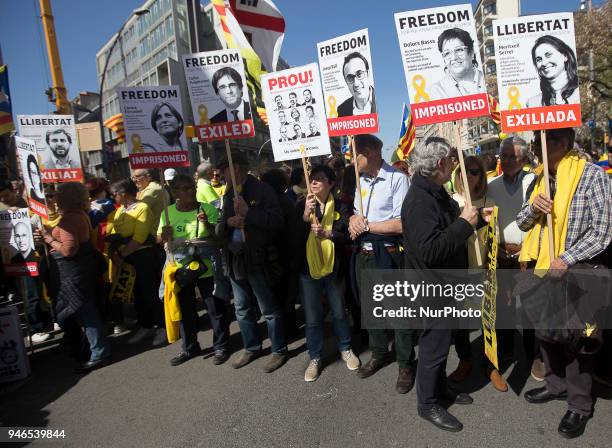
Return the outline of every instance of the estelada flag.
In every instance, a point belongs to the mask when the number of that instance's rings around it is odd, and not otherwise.
[[[414,148],[416,136],[416,128],[409,108],[404,103],[403,107],[402,120],[398,145],[395,154],[398,160],[406,160]]]
[[[125,131],[123,123],[123,113],[119,113],[104,121],[104,126],[110,129],[117,134],[117,143],[125,143]]]
[[[490,117],[495,123],[498,127],[501,123],[500,107],[498,102],[493,96],[489,94],[488,96],[489,100],[490,110]]]
[[[0,135],[11,132],[15,129],[13,121],[8,76],[8,70],[6,65],[2,65],[0,68]]]

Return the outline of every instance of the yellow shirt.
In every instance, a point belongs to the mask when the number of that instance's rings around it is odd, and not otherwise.
[[[227,186],[226,184],[220,184],[217,186],[212,186],[213,189],[220,198],[224,196]]]
[[[112,226],[111,234],[119,234],[125,238],[130,237],[142,245],[149,236],[151,227],[152,218],[152,214],[147,204],[143,202],[136,202],[127,208],[123,206],[116,210]]]
[[[143,190],[138,192],[137,199],[148,205],[151,215],[149,233],[155,235],[158,227],[161,214],[165,207],[171,202],[168,194],[159,183],[152,181]]]

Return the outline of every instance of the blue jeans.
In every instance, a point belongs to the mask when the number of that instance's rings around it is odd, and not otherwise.
[[[338,340],[338,347],[341,352],[350,349],[351,337],[350,327],[348,322],[339,282],[331,274],[318,280],[313,279],[309,274],[300,274],[300,280],[302,291],[302,302],[304,309],[306,324],[306,334],[308,351],[311,359],[320,359],[323,347],[323,327],[324,311],[321,299],[323,292],[326,292],[328,303],[332,313],[335,333]]]
[[[237,280],[230,276],[234,299],[235,312],[244,346],[247,351],[254,352],[261,350],[262,342],[257,327],[256,306],[255,299],[267,323],[268,332],[272,345],[272,353],[279,354],[287,352],[281,309],[273,292],[262,271],[252,273],[248,273],[246,279]]]
[[[93,301],[89,300],[83,303],[81,307],[79,307],[75,313],[76,321],[83,327],[89,343],[91,354],[90,361],[96,361],[110,356],[111,352],[109,343],[106,337],[106,332],[105,327],[101,320],[97,309]]]

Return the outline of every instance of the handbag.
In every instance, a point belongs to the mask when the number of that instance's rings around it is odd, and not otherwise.
[[[194,285],[200,277],[208,272],[209,268],[204,261],[198,252],[194,247],[190,247],[186,258],[182,260],[183,266],[177,269],[175,275],[175,279],[180,288],[188,287]],[[200,205],[199,205],[196,213],[196,239],[199,233],[199,220],[197,220],[197,216],[200,211]]]

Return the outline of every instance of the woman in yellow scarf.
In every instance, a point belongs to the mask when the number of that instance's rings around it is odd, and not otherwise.
[[[315,381],[320,374],[323,343],[323,331],[324,307],[321,299],[324,293],[333,317],[334,328],[342,358],[350,370],[357,370],[360,365],[359,359],[350,348],[351,334],[343,299],[341,269],[342,253],[341,246],[348,242],[348,215],[346,206],[339,201],[335,200],[332,193],[336,178],[334,171],[325,165],[314,166],[311,173],[310,194],[297,204],[298,221],[297,234],[300,239],[297,245],[299,258],[302,262],[300,278],[305,316],[307,345],[311,360],[305,374],[305,381]]]

